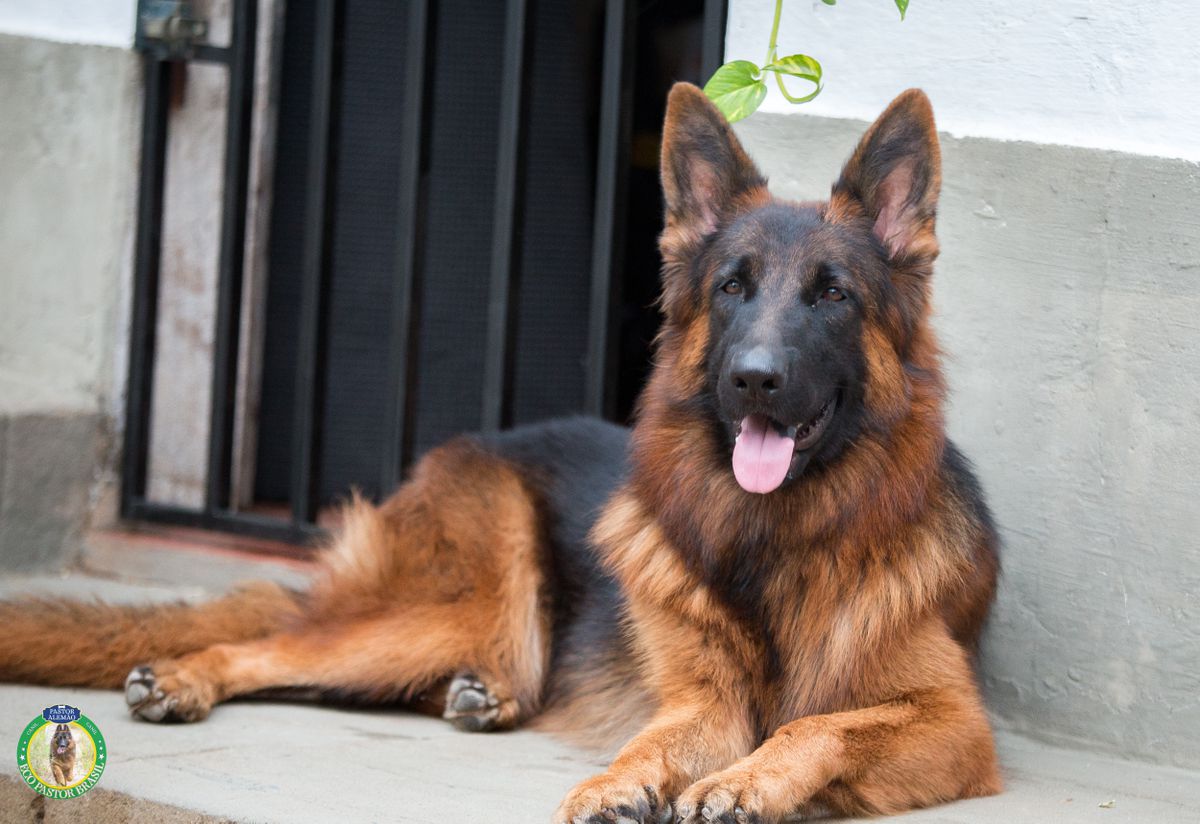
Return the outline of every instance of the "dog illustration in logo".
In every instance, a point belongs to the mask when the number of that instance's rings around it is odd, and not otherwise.
[[[75,739],[68,724],[58,724],[52,738],[49,755],[51,771],[56,785],[65,786],[72,784],[77,752]]]

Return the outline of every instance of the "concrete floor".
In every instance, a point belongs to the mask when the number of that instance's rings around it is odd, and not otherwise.
[[[97,691],[4,686],[0,688],[0,739],[14,746],[20,730],[46,706],[60,702],[80,707],[101,729],[108,745],[110,761],[98,787],[79,799],[44,802],[43,820],[33,792],[20,783],[10,755],[0,776],[0,822],[92,821],[380,822],[514,824],[547,824],[559,799],[575,783],[602,768],[602,760],[534,733],[479,735],[457,732],[444,722],[395,712],[366,712],[261,702],[240,702],[221,707],[202,724],[157,726],[131,720],[118,694]],[[911,824],[995,824],[1017,822],[1180,824],[1200,822],[1200,775],[1054,748],[1002,732],[999,741],[1009,789],[998,797],[961,802],[900,817]]]
[[[98,788],[78,799],[46,802],[18,781],[14,757],[0,759],[0,822],[375,822],[525,824],[548,822],[559,799],[574,783],[603,768],[603,759],[530,732],[478,735],[457,732],[441,721],[388,711],[356,711],[260,701],[237,702],[219,708],[202,724],[158,726],[131,720],[116,692],[0,685],[0,743],[11,752],[22,728],[46,706],[63,702],[81,708],[103,731],[111,758]],[[962,802],[899,817],[913,824],[992,824],[1020,822],[1179,824],[1200,822],[1200,773],[1120,761],[1086,752],[1060,749],[1001,731],[998,741],[1009,788],[1001,796]],[[90,555],[87,574],[0,578],[0,597],[36,592],[100,596],[118,601],[203,596],[250,572],[293,582],[304,580],[304,568],[285,564],[265,565],[213,556],[197,574],[195,556],[164,548],[136,548]],[[115,580],[121,568],[139,570],[140,581]],[[183,570],[189,570],[187,585],[179,582]]]

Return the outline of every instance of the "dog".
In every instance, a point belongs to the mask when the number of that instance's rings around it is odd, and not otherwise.
[[[607,770],[570,791],[554,816],[555,822],[777,822],[796,814],[883,814],[1001,791],[993,737],[972,669],[975,646],[994,595],[999,567],[996,532],[972,469],[945,433],[939,349],[929,319],[941,158],[932,109],[920,90],[902,93],[867,130],[824,202],[796,203],[776,198],[724,119],[697,87],[680,83],[670,91],[663,137],[662,331],[632,431],[584,418],[455,439],[426,453],[397,492],[377,507],[356,498],[347,506],[340,535],[321,556],[321,575],[306,593],[261,583],[208,604],[119,608],[59,601],[41,606],[36,631],[49,642],[28,653],[23,605],[1,605],[0,678],[15,680],[122,687],[133,715],[149,721],[199,721],[221,701],[263,690],[292,687],[368,702],[408,702],[470,731],[532,726],[602,746],[623,743]]]
[[[52,737],[50,745],[49,758],[50,769],[55,782],[59,786],[68,786],[72,783],[76,758],[76,742],[68,724],[58,724]]]

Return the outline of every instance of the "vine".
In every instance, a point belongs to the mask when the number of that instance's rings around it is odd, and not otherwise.
[[[773,74],[779,89],[785,99],[794,104],[801,104],[812,100],[821,92],[823,75],[821,64],[813,57],[799,53],[779,58],[777,42],[782,14],[783,0],[776,0],[773,21],[765,60],[761,66],[749,60],[736,60],[725,63],[712,75],[703,90],[730,122],[735,122],[748,116],[758,109],[767,93],[766,72]],[[797,78],[811,83],[814,88],[807,94],[797,96],[790,93],[784,81],[785,76]],[[910,0],[894,0],[903,21]],[[822,0],[828,6],[836,5],[836,0]]]

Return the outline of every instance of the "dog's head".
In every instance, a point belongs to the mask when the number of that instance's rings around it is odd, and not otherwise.
[[[669,96],[661,165],[668,220],[660,242],[664,263],[660,368],[673,372],[673,383],[688,386],[690,408],[701,408],[740,487],[749,493],[770,493],[836,460],[862,433],[892,426],[910,409],[912,379],[918,379],[925,359],[936,373],[936,348],[926,326],[928,282],[938,250],[934,226],[940,175],[939,149],[930,103],[916,89],[900,95],[868,130],[837,180],[828,203],[796,203],[775,199],[725,120],[697,87],[678,83]]]
[[[51,751],[53,756],[60,756],[68,754],[74,749],[75,744],[73,736],[69,726],[65,724],[58,724],[52,738]]]

